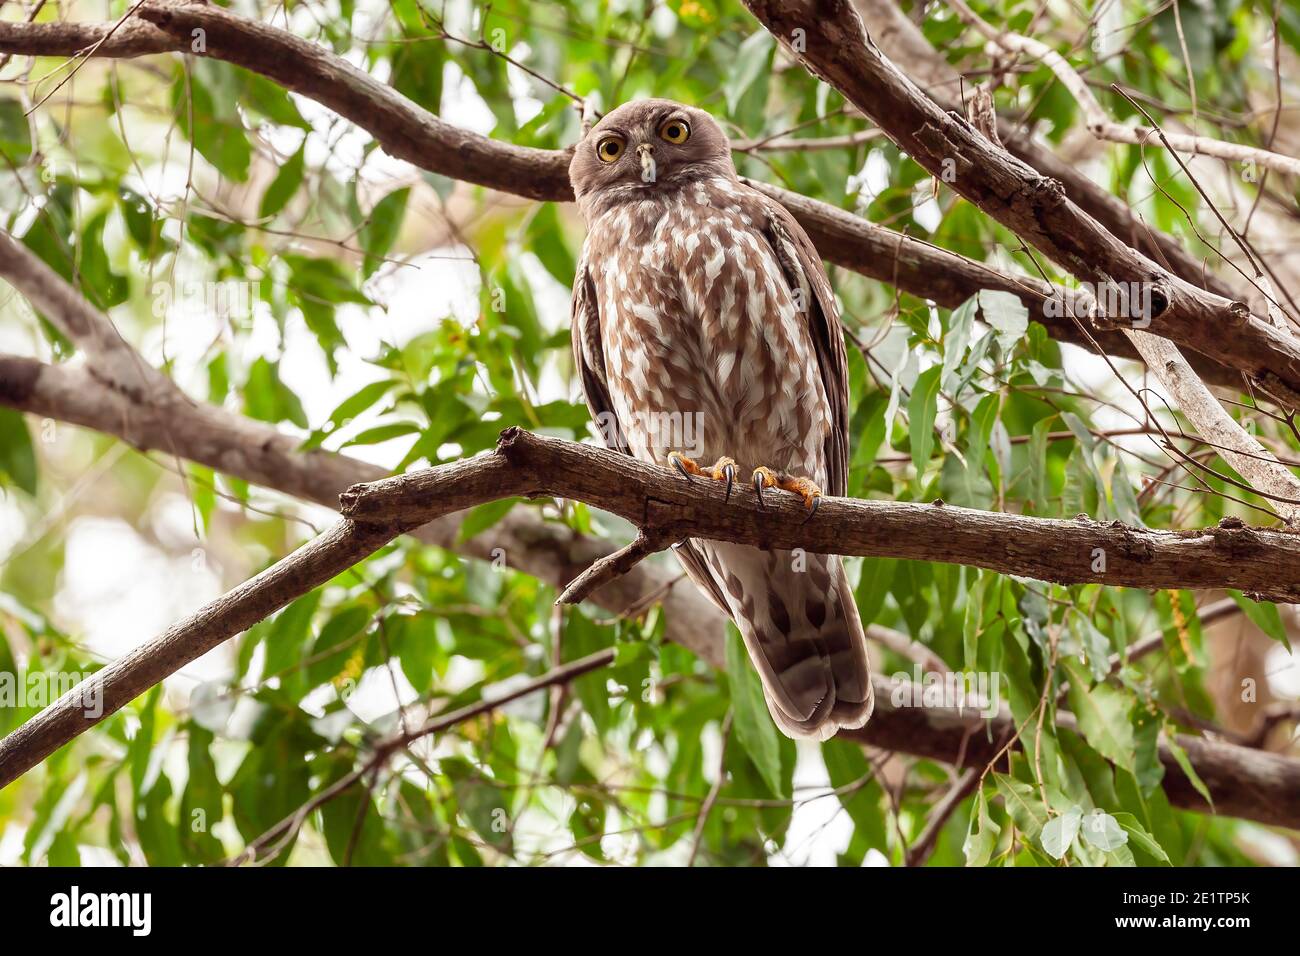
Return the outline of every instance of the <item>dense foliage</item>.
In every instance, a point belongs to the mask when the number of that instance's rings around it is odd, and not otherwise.
[[[230,858],[364,760],[369,742],[432,711],[449,711],[600,648],[617,647],[614,666],[447,729],[312,812],[270,855],[276,863],[465,865],[564,862],[761,864],[809,859],[901,863],[955,776],[950,766],[839,741],[797,747],[776,732],[734,630],[722,673],[670,641],[659,607],[621,618],[588,604],[556,611],[554,590],[500,560],[485,563],[405,537],[143,697],[0,793],[0,860],[208,864]],[[194,397],[279,426],[304,442],[400,470],[437,464],[490,448],[506,423],[572,438],[588,437],[588,415],[571,376],[568,293],[583,232],[573,208],[493,194],[386,157],[369,137],[308,99],[216,59],[165,54],[130,60],[11,59],[0,72],[0,211],[6,227],[113,319],[120,332]],[[1273,698],[1267,679],[1204,636],[1196,610],[1216,595],[1046,585],[954,565],[850,559],[862,618],[914,637],[956,670],[998,674],[1022,740],[1006,772],[991,771],[944,825],[929,863],[1016,865],[1253,862],[1262,830],[1254,825],[1170,808],[1155,743],[1217,723],[1249,678],[1261,706]],[[1138,366],[1056,344],[1013,296],[986,293],[950,311],[840,268],[830,271],[849,331],[853,495],[1173,528],[1202,527],[1230,514],[1269,524],[1269,503],[1236,486],[1205,444],[1177,439],[1219,473],[1190,477],[1144,428],[1152,416],[1179,430]],[[711,110],[737,140],[847,137],[869,127],[837,94],[780,55],[774,40],[732,0],[524,2],[239,2],[233,8],[324,44],[450,121],[519,145],[562,149],[580,136],[584,98],[598,110],[640,95],[666,96]],[[0,706],[0,734],[39,711],[60,675],[88,673],[287,553],[330,520],[325,510],[161,453],[142,455],[107,437],[0,407],[0,671],[24,676],[25,694]],[[1158,6],[1115,0],[1090,24],[1075,5],[1002,0],[977,6],[989,22],[1031,32],[1068,55],[1118,121],[1134,116],[1133,105],[1105,88],[1118,81],[1170,123],[1196,124],[1220,137],[1261,144],[1273,123],[1273,4],[1224,0]],[[735,154],[741,174],[791,188],[1003,270],[1067,279],[878,136],[826,148],[755,148]],[[1220,233],[1216,216],[1164,151],[1092,142],[1072,99],[1044,66],[1022,59],[1006,73],[995,103],[1203,258]],[[1298,236],[1289,184],[1201,159],[1195,166],[1238,227],[1262,190],[1252,230],[1271,251]],[[459,535],[466,542],[520,508],[597,538],[626,541],[631,529],[581,505],[506,500],[472,510]],[[0,350],[78,362],[75,348],[12,292],[0,304]],[[924,35],[974,82],[986,77],[985,43],[940,4],[930,4]],[[1282,662],[1287,633],[1277,606],[1240,599],[1254,661]],[[1280,455],[1300,456],[1295,429],[1242,397],[1232,411]],[[36,19],[116,20],[129,2],[50,3]],[[1149,633],[1164,633],[1163,648],[1110,674],[1109,657]],[[1300,14],[1284,2],[1279,24],[1284,61],[1300,54]],[[876,670],[913,676],[913,661],[874,647]],[[1055,728],[1057,706],[1077,714],[1078,732]],[[1251,724],[1256,697],[1230,717]]]

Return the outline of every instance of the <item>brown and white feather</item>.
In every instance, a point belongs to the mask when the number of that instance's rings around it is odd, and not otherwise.
[[[578,146],[570,172],[588,229],[573,293],[574,352],[588,404],[599,421],[617,423],[606,442],[644,461],[667,466],[671,451],[688,453],[707,463],[726,456],[736,459],[742,479],[759,465],[810,479],[832,496],[846,493],[848,468],[847,375],[842,334],[833,293],[810,240],[787,210],[742,183],[736,176],[722,131],[706,113],[661,99],[627,104],[605,117]],[[839,729],[863,726],[873,706],[864,630],[839,556],[768,550],[717,541],[684,542],[676,552],[688,574],[735,622],[759,673],[774,720],[789,735],[825,739]],[[658,178],[650,184],[599,162],[592,147],[609,128],[631,140],[648,141],[670,116],[689,121],[695,151],[656,150]],[[662,428],[666,422],[701,424],[688,449],[682,430]]]

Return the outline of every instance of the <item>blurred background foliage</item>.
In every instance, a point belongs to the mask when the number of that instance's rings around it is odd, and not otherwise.
[[[140,698],[0,794],[0,862],[202,864],[228,859],[359,764],[371,742],[431,712],[450,711],[601,648],[616,647],[615,665],[446,730],[317,810],[268,857],[276,864],[478,865],[508,863],[901,864],[954,777],[948,766],[835,741],[798,747],[775,732],[747,664],[718,673],[665,639],[660,609],[621,619],[587,606],[556,612],[554,590],[523,574],[402,539]],[[123,334],[192,396],[277,425],[304,442],[398,469],[430,466],[489,448],[507,423],[575,439],[590,436],[569,360],[568,291],[583,233],[574,209],[488,192],[387,158],[367,134],[269,81],[216,60],[160,54],[128,61],[11,58],[0,71],[0,213],[7,228],[111,317]],[[1288,643],[1291,614],[1235,596],[1243,612],[1202,629],[1196,609],[1226,596],[1053,586],[960,567],[891,560],[849,561],[864,618],[914,637],[955,669],[996,672],[1031,757],[1015,754],[1008,773],[992,773],[943,825],[929,864],[1012,865],[1295,862],[1294,839],[1250,824],[1172,810],[1164,799],[1155,742],[1181,732],[1249,735],[1267,704],[1295,699],[1300,686]],[[871,130],[834,92],[788,61],[738,3],[727,0],[309,2],[239,2],[233,8],[323,44],[451,122],[511,143],[559,150],[580,136],[582,100],[601,110],[636,96],[666,96],[711,110],[741,145],[737,168],[999,268],[1064,278]],[[984,295],[952,311],[834,268],[849,338],[853,443],[850,494],[1173,528],[1205,526],[1230,513],[1268,524],[1268,504],[1215,477],[1193,482],[1148,433],[1152,416],[1177,432],[1177,420],[1158,399],[1143,409],[1104,361],[1053,342],[1017,301]],[[89,673],[290,551],[330,519],[327,511],[160,454],[141,455],[105,437],[0,409],[0,671],[35,676]],[[1134,112],[1107,84],[1120,82],[1169,123],[1245,143],[1269,141],[1275,111],[1274,14],[1286,94],[1294,105],[1300,14],[1292,3],[1202,0],[1172,4],[1008,2],[976,4],[988,21],[1035,34],[1068,55],[1118,120]],[[1069,96],[1041,65],[1018,62],[996,92],[997,106],[1203,257],[1220,224],[1192,186],[1161,151],[1093,142]],[[1283,277],[1293,275],[1300,235],[1291,187],[1202,160],[1194,164],[1234,223],[1258,203],[1252,234]],[[989,72],[982,41],[940,4],[903,4],[943,56],[977,83]],[[75,349],[4,285],[0,347],[52,361],[79,361]],[[522,507],[589,535],[625,541],[630,528],[576,504],[502,502],[471,511],[462,540]],[[1233,413],[1281,456],[1300,457],[1295,428],[1240,400]],[[125,0],[44,3],[36,20],[114,20],[128,11]],[[1067,679],[1085,710],[1077,733],[1054,729],[1055,688]],[[1164,634],[1162,649],[1107,676],[1108,657],[1150,633]],[[1073,813],[1102,813],[1124,838],[1064,834]],[[45,703],[35,691],[0,706],[0,734],[10,731]],[[1281,111],[1276,148],[1296,154],[1297,113]],[[912,674],[912,661],[875,648],[876,670]],[[1294,722],[1283,722],[1263,745],[1294,752]],[[1135,388],[1150,385],[1137,365],[1114,366]],[[32,4],[7,3],[0,18],[25,19]],[[1180,443],[1224,472],[1203,444]]]

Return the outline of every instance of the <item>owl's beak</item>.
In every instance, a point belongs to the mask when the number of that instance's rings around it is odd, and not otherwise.
[[[635,148],[640,160],[642,172],[642,182],[651,183],[656,182],[656,164],[653,156],[654,148],[653,144],[647,143],[641,143]]]

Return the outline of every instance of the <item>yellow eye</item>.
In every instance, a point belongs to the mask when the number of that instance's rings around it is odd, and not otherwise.
[[[596,151],[600,160],[607,163],[615,161],[622,153],[624,149],[624,142],[621,137],[611,136],[602,140],[598,143]]]
[[[674,119],[667,122],[660,128],[659,133],[660,137],[667,142],[674,144],[680,144],[686,142],[690,135],[690,127],[684,120]]]

